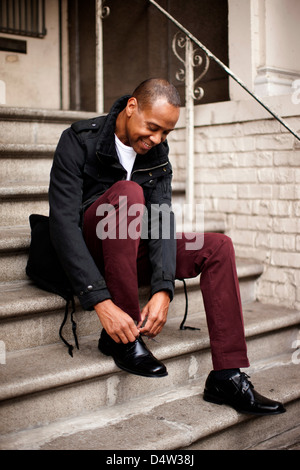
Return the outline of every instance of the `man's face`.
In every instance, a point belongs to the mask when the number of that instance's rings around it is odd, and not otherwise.
[[[135,98],[130,98],[127,105],[126,112],[127,115],[126,128],[127,145],[129,145],[139,154],[145,154],[153,147],[164,141],[168,135],[174,128],[179,117],[180,109],[171,105],[163,98],[158,99],[153,105],[140,109]]]

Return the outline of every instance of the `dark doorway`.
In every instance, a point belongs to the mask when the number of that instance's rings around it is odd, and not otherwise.
[[[108,111],[111,105],[120,95],[132,92],[135,86],[143,80],[150,77],[161,77],[169,79],[178,89],[184,105],[184,84],[176,79],[176,73],[182,65],[172,52],[172,39],[178,29],[153,6],[145,0],[106,0],[105,4],[110,7],[110,15],[103,21],[104,85],[104,101],[105,111]],[[159,0],[159,4],[168,11],[221,60],[228,66],[228,0]],[[211,63],[208,71],[201,83],[205,93],[200,103],[223,101],[229,100],[228,79],[226,73],[216,63]]]
[[[96,44],[95,21],[95,0],[68,0],[69,36],[70,79],[70,109],[76,110],[95,111],[96,107],[96,76],[95,72],[96,62]]]
[[[172,52],[172,40],[178,29],[153,6],[146,0],[106,0],[105,4],[110,8],[110,15],[103,20],[104,100],[104,112],[108,111],[115,100],[122,95],[131,93],[137,84],[150,77],[163,77],[171,81],[179,90],[184,106],[184,83],[176,80],[176,72],[183,66]],[[96,111],[96,82],[95,78],[96,56],[95,12],[95,0],[68,0],[69,17],[70,97],[71,109]],[[160,5],[166,9],[223,62],[228,66],[228,0],[159,0]],[[217,64],[211,62],[209,69],[200,84],[206,93],[199,103],[209,103],[229,100],[228,76]]]

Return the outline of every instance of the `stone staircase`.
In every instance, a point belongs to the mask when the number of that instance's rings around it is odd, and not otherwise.
[[[90,113],[60,112],[37,110],[0,108],[0,208],[0,347],[0,401],[0,449],[31,449],[166,450],[299,448],[300,434],[299,420],[300,398],[300,382],[299,365],[292,362],[293,344],[299,332],[300,312],[263,304],[256,301],[256,285],[264,267],[254,260],[236,260],[244,308],[245,324],[251,367],[249,372],[256,389],[270,397],[284,401],[288,413],[272,417],[252,417],[238,414],[229,407],[213,405],[202,400],[204,383],[211,366],[208,334],[198,278],[187,281],[189,308],[187,325],[198,327],[201,331],[179,330],[185,307],[183,284],[178,281],[167,324],[157,340],[149,342],[149,348],[168,366],[169,376],[161,379],[149,379],[126,374],[118,369],[111,358],[103,356],[96,347],[101,327],[95,313],[82,311],[78,303],[75,316],[79,336],[80,350],[74,349],[74,358],[69,357],[65,345],[58,339],[58,330],[64,315],[65,302],[60,297],[40,290],[26,278],[25,268],[30,240],[28,216],[32,213],[48,214],[47,194],[49,175],[54,150],[62,130],[75,120],[91,117]],[[225,231],[224,225],[217,220],[205,220],[206,231]],[[175,182],[174,187],[175,197],[182,197],[183,187]],[[67,323],[63,334],[73,343],[71,328]],[[140,289],[141,303],[147,299],[147,289]]]

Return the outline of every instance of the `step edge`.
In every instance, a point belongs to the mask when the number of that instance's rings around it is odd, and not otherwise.
[[[100,116],[100,114],[95,111],[93,112],[87,111],[65,110],[54,109],[36,108],[28,108],[16,107],[0,106],[0,120],[3,119],[10,121],[19,121],[24,122],[31,121],[45,123],[49,122],[50,123],[70,123],[81,120],[89,119]],[[106,115],[105,113],[104,113],[101,115]]]
[[[203,386],[198,379],[183,386],[168,390],[163,396],[159,395],[154,403],[153,396],[146,397],[140,404],[133,401],[101,409],[97,412],[86,413],[82,416],[63,419],[40,427],[11,432],[0,436],[0,449],[38,449],[47,443],[65,436],[72,436],[76,440],[76,434],[117,424],[123,423],[138,416],[153,416],[157,414],[164,415],[160,408],[166,404],[179,402],[189,398],[198,396],[202,398],[203,394],[202,390]],[[191,445],[196,442],[240,423],[256,419],[258,417],[239,414],[229,407],[221,407],[220,413],[210,413],[217,410],[215,405],[205,402],[206,411],[202,415],[202,419],[190,425],[182,424],[185,429],[178,437],[178,432],[174,432],[175,428],[171,427],[168,434],[159,438],[159,447],[153,449],[153,444],[149,445],[145,444],[136,446],[130,446],[130,450],[169,450],[182,449]],[[290,394],[282,384],[277,393],[277,399],[283,402],[285,406],[300,399],[300,386]],[[272,368],[275,374],[280,375],[286,364]],[[263,372],[258,370],[253,376],[254,381],[261,380]],[[177,423],[175,411],[174,422]]]
[[[29,247],[28,237],[30,237],[30,228],[28,222],[28,225],[0,226],[0,251],[10,251],[12,252],[15,248],[18,249],[18,245],[15,244],[15,239],[19,240],[21,246]],[[210,227],[209,231],[221,231],[224,227],[222,222],[214,219],[206,221]],[[44,192],[48,191],[48,183],[45,182],[44,185],[42,185]],[[18,232],[20,232],[17,237],[14,237],[14,234],[12,233],[15,229]],[[26,241],[22,240],[24,237]],[[1,193],[1,187],[0,189],[0,195]],[[27,245],[25,244],[27,240]]]
[[[33,182],[29,183],[28,182],[24,183],[20,181],[13,181],[9,183],[1,184],[0,189],[0,200],[2,199],[4,201],[8,199],[10,200],[15,199],[20,199],[24,198],[28,199],[33,198],[37,198],[38,196],[42,196],[44,202],[44,198],[48,196],[49,182],[39,183],[34,184]]]
[[[0,143],[0,158],[4,158],[5,156],[22,157],[26,154],[31,154],[29,155],[35,157],[40,155],[43,158],[50,155],[53,157],[56,147],[56,145],[50,144],[6,144]]]
[[[4,400],[11,399],[54,388],[68,385],[113,373],[120,373],[120,371],[115,365],[112,358],[101,356],[101,360],[95,359],[91,359],[87,370],[86,363],[74,370],[73,365],[63,371],[55,371],[50,374],[46,374],[42,379],[38,376],[34,378],[26,376],[26,380],[22,383],[12,376],[6,383],[0,384],[0,400]],[[190,338],[182,339],[179,344],[178,339],[173,341],[170,345],[166,346],[154,344],[155,354],[160,360],[166,360],[199,351],[203,351],[209,348],[209,338],[206,331],[205,336],[196,338],[192,342]],[[245,327],[247,341],[257,336],[292,326],[298,325],[300,320],[300,312],[292,311],[290,318],[291,323],[288,323],[288,319],[275,321],[276,327],[274,331],[274,323],[270,320],[261,321],[258,327]],[[39,350],[45,353],[53,348],[60,354],[68,354],[62,343],[48,345],[37,347],[26,351],[34,356],[35,352]],[[89,343],[89,344],[98,340],[99,335],[93,334],[81,339],[80,344]],[[24,350],[8,353],[10,357],[16,356],[24,354]],[[170,323],[176,324],[179,319],[172,318],[168,325],[172,327]],[[195,313],[191,319],[198,317]]]
[[[42,311],[47,311],[56,310],[58,304],[63,306],[64,302],[61,297],[43,290],[38,287],[28,279],[23,281],[17,280],[10,282],[0,284],[0,292],[4,292],[5,288],[9,289],[10,287],[17,288],[19,284],[20,289],[26,289],[28,286],[34,290],[38,297],[43,298],[43,302],[45,306]],[[33,309],[31,306],[32,300],[27,298],[23,301],[21,310],[18,301],[14,302],[10,300],[6,302],[9,303],[9,309],[4,302],[0,307],[0,318],[7,318],[19,316],[26,314],[38,314],[39,310],[35,308],[37,304],[35,300]],[[239,267],[239,261],[237,258],[237,271],[239,280],[259,277],[263,271],[263,266],[259,263],[249,261],[249,270],[246,268],[244,259],[242,263],[242,268]],[[199,288],[200,278],[201,274],[197,277],[185,280],[188,294],[193,290]],[[175,284],[175,289],[179,292],[182,290],[184,285],[182,281],[176,279]],[[146,295],[149,289],[146,287],[141,287],[139,291],[141,295]]]

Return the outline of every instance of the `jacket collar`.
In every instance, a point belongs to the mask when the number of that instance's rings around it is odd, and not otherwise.
[[[109,155],[117,158],[115,147],[115,140],[114,136],[117,117],[122,110],[126,107],[128,99],[130,98],[130,95],[125,95],[116,101],[113,105],[109,113],[106,117],[104,126],[101,131],[100,137],[97,143],[96,152],[105,155]]]

